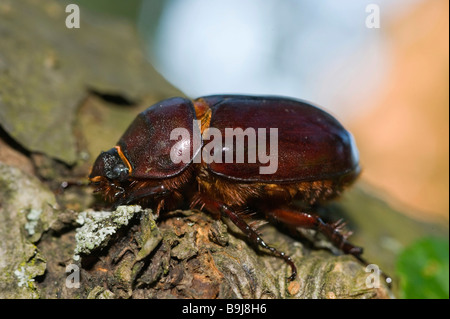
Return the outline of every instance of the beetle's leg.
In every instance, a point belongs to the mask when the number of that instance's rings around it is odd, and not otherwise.
[[[113,196],[115,197],[119,197],[123,195],[124,193],[125,195],[125,189],[119,185],[114,183],[111,183],[110,186],[115,188],[117,191],[115,192]]]
[[[139,188],[130,193],[125,197],[123,197],[115,202],[113,206],[114,209],[121,205],[126,205],[146,197],[151,196],[159,196],[159,197],[163,196],[168,193],[168,190],[162,184],[160,185],[148,188]]]
[[[289,282],[295,279],[297,275],[297,269],[292,259],[283,252],[278,251],[277,249],[268,245],[261,237],[254,228],[247,224],[241,216],[236,212],[223,203],[205,198],[201,199],[205,209],[215,214],[219,213],[219,214],[227,216],[253,243],[259,245],[264,248],[270,251],[274,255],[278,257],[283,258],[287,264],[291,267],[291,274],[288,278]]]
[[[366,266],[369,264],[361,255],[363,253],[363,249],[354,245],[347,241],[348,233],[343,235],[339,228],[343,225],[341,220],[332,224],[326,223],[318,216],[307,213],[301,212],[297,210],[289,208],[283,208],[279,209],[275,209],[268,212],[269,217],[285,224],[289,227],[300,227],[318,230],[327,236],[332,242],[336,246],[346,254],[351,254]],[[384,272],[380,272],[390,287],[391,277]]]
[[[347,241],[348,234],[343,234],[340,230],[341,222],[330,224],[325,222],[318,216],[288,208],[283,208],[279,209],[274,209],[268,212],[268,215],[275,220],[292,227],[299,227],[303,228],[314,229],[324,234],[336,247],[340,249],[346,254],[354,255],[356,258],[365,263],[365,262],[360,256],[363,252],[362,248],[355,246]]]

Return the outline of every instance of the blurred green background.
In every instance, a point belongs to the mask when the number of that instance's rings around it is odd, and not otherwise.
[[[441,238],[424,238],[412,244],[404,249],[398,257],[396,266],[397,272],[400,277],[400,298],[412,298],[416,299],[429,298],[449,298],[449,241]]]

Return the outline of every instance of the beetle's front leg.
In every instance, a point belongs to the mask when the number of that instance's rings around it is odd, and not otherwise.
[[[163,197],[169,193],[169,192],[162,183],[161,185],[149,187],[144,187],[136,188],[129,192],[123,197],[115,202],[113,207],[114,209],[121,205],[127,205],[137,201],[146,197],[151,197],[155,198],[158,197]]]
[[[119,198],[125,195],[125,189],[119,185],[114,183],[110,183],[110,187],[114,188],[116,191],[113,195],[114,198]]]

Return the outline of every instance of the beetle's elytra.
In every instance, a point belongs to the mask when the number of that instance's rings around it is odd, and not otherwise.
[[[155,104],[137,116],[114,148],[100,154],[93,166],[89,179],[105,197],[116,205],[138,202],[155,206],[158,214],[163,210],[173,209],[185,202],[189,202],[191,206],[206,210],[218,217],[226,215],[253,242],[259,244],[287,262],[292,270],[291,280],[296,277],[296,268],[290,257],[265,243],[256,230],[250,226],[248,212],[257,212],[270,221],[282,223],[291,228],[312,228],[325,234],[333,244],[344,252],[360,258],[362,249],[349,243],[346,235],[341,232],[339,223],[329,224],[313,213],[317,204],[335,197],[356,179],[360,171],[358,153],[351,134],[334,118],[324,111],[303,101],[279,97],[228,95],[213,95],[199,98],[193,101],[183,98],[171,98]],[[257,142],[272,128],[277,128],[277,168],[272,174],[264,174],[259,170],[261,162],[223,161],[230,149],[225,142],[227,131],[238,128],[235,138],[244,137],[247,128],[253,128]],[[212,128],[221,134],[225,146],[219,149],[217,161],[195,160],[207,144],[205,138]],[[182,127],[189,134],[175,140],[170,138],[171,131]],[[174,161],[170,154],[175,151],[189,154],[188,161]],[[264,144],[250,145],[250,137],[246,136],[248,140],[244,150],[259,150]],[[306,208],[299,209],[291,204],[295,200],[301,200]],[[266,138],[267,151],[275,149]],[[235,153],[238,148],[230,150]]]

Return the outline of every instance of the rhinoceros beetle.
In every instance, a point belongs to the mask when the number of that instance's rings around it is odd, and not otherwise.
[[[116,205],[135,203],[154,204],[158,214],[163,210],[173,209],[187,201],[193,207],[198,207],[218,217],[226,216],[253,242],[270,251],[273,255],[283,258],[291,268],[292,273],[288,280],[293,280],[297,273],[296,267],[290,257],[267,244],[249,220],[249,212],[262,214],[267,220],[280,223],[292,228],[314,229],[322,233],[338,248],[347,254],[351,254],[361,260],[362,249],[348,242],[346,233],[342,232],[342,223],[325,223],[313,210],[318,204],[336,197],[357,178],[360,172],[358,152],[352,136],[334,117],[319,108],[304,101],[284,97],[268,96],[214,95],[191,100],[177,97],[161,101],[139,114],[113,148],[100,154],[94,164],[89,176],[90,181],[105,198]],[[303,203],[306,208],[300,209],[292,204],[294,200]]]

